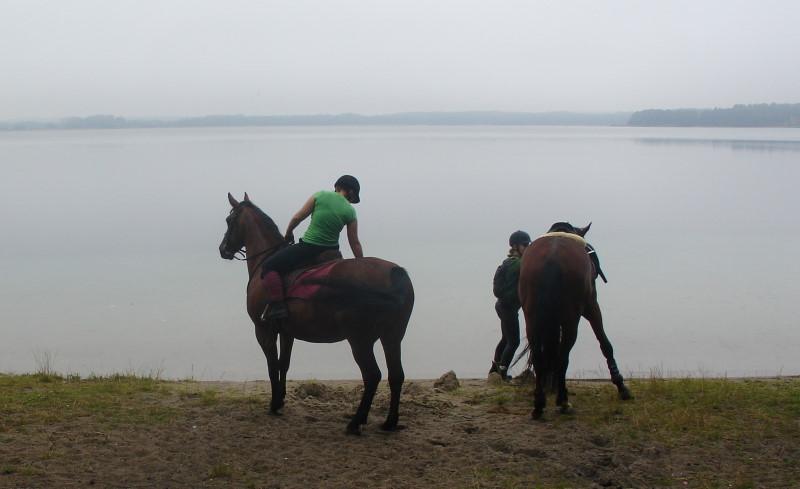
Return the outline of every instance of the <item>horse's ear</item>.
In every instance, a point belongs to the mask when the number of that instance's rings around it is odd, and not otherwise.
[[[591,221],[588,225],[583,228],[576,228],[577,234],[578,234],[583,237],[589,230],[592,224],[592,222]]]
[[[250,202],[249,196],[248,195],[246,191],[244,194],[244,201],[249,202]]]
[[[239,203],[229,192],[228,194],[228,198],[229,202],[232,207],[236,207]]]

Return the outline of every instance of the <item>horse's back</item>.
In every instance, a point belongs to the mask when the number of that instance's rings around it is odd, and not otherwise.
[[[526,314],[533,309],[544,307],[556,307],[569,310],[582,309],[592,287],[591,264],[584,248],[577,240],[556,236],[544,236],[534,241],[525,251],[520,269],[519,288],[520,299]]]

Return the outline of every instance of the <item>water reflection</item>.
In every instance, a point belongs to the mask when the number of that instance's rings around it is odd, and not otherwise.
[[[634,141],[639,144],[650,146],[707,146],[717,149],[729,149],[735,151],[770,152],[800,152],[800,140],[753,140],[731,139],[704,139],[682,138],[660,138],[648,137],[646,138],[635,138]]]

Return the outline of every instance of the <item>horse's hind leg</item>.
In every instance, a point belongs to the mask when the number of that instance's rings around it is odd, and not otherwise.
[[[561,341],[559,345],[559,356],[556,375],[556,379],[558,391],[556,405],[560,407],[560,413],[566,414],[571,412],[571,407],[568,401],[568,392],[566,386],[566,373],[568,369],[570,352],[574,345],[577,338],[578,324],[581,316],[577,316],[576,319],[564,324],[561,329]]]
[[[373,350],[374,341],[363,341],[355,342],[351,340],[350,342],[353,355],[356,362],[360,368],[364,385],[364,390],[361,401],[357,410],[347,427],[348,434],[360,434],[360,424],[366,424],[370,408],[379,383],[381,379],[381,373],[375,358]]]
[[[389,412],[386,420],[381,427],[382,430],[391,431],[398,429],[399,411],[399,406],[402,387],[404,380],[404,372],[401,359],[401,342],[398,340],[386,340],[382,337],[381,341],[384,351],[386,359],[388,374],[388,380],[391,394],[390,401]]]
[[[546,376],[546,365],[543,357],[541,332],[540,327],[531,316],[526,313],[526,330],[531,352],[531,361],[535,375],[534,402],[534,408],[531,414],[532,419],[541,420],[546,402],[545,388]]]
[[[623,377],[619,371],[614,355],[613,348],[604,330],[602,316],[599,305],[595,299],[586,309],[583,315],[589,321],[593,331],[600,345],[601,351],[606,359],[612,381],[616,385],[619,395],[622,400],[632,399],[633,397],[627,386],[625,386]]]

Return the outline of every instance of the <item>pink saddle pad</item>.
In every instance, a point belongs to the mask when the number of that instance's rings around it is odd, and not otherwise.
[[[329,275],[332,269],[338,262],[338,259],[299,272],[296,276],[289,278],[289,282],[286,294],[286,298],[303,299],[310,299],[317,293],[322,286],[323,279]]]

